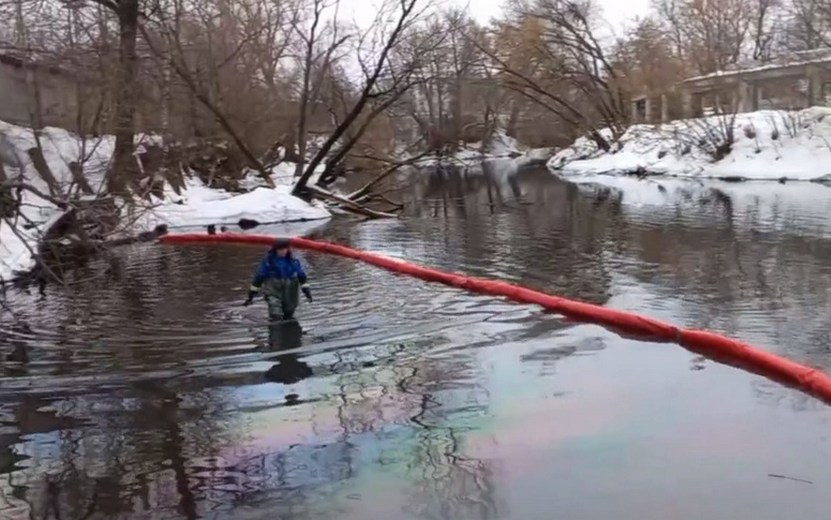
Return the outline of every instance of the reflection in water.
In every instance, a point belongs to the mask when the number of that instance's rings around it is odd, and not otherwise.
[[[426,366],[422,369],[415,367],[410,375],[401,379],[400,388],[404,393],[418,396],[418,406],[409,421],[419,427],[414,433],[414,447],[409,464],[416,470],[411,475],[411,493],[405,509],[417,518],[446,520],[464,518],[491,519],[500,516],[500,506],[495,488],[495,470],[492,462],[467,456],[462,446],[462,437],[475,423],[473,418],[487,414],[487,403],[480,398],[481,389],[467,392],[463,400],[448,399],[450,393],[435,384],[463,380],[462,373],[471,371],[472,367],[446,362],[441,368]]]
[[[823,498],[760,487],[757,475],[792,474],[821,484],[826,464],[825,409],[791,391],[709,363],[670,346],[639,343],[527,307],[396,276],[356,262],[313,254],[305,255],[320,298],[298,310],[299,323],[266,324],[264,309],[237,307],[261,250],[231,246],[170,248],[139,243],[66,273],[68,288],[55,287],[44,301],[24,296],[12,300],[17,315],[0,314],[0,518],[423,518],[427,519],[566,518],[774,518],[815,515]],[[319,237],[445,269],[514,281],[549,292],[655,315],[683,325],[711,328],[762,344],[801,361],[829,368],[827,258],[831,251],[826,209],[735,193],[735,188],[655,189],[660,201],[636,200],[615,189],[571,185],[543,172],[506,161],[486,163],[477,171],[447,167],[391,183],[407,206],[407,219],[387,222],[335,222],[318,232]],[[722,432],[702,440],[701,429]],[[699,496],[714,497],[703,511]],[[693,442],[698,456],[686,457]],[[719,457],[701,465],[710,452]]]
[[[301,361],[296,354],[283,354],[271,359],[279,361],[265,373],[265,379],[272,382],[286,384],[293,384],[312,376],[312,371],[308,364]],[[303,331],[298,322],[293,320],[283,323],[277,323],[269,324],[269,343],[270,351],[291,350],[301,348]]]

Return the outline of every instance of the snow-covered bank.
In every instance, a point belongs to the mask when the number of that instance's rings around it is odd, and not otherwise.
[[[252,220],[262,224],[309,221],[327,219],[332,216],[322,204],[309,204],[302,200],[291,195],[289,186],[277,185],[274,189],[258,187],[247,193],[236,194],[217,189],[206,188],[198,179],[188,179],[187,188],[180,196],[172,192],[166,193],[165,200],[159,204],[146,209],[137,223],[140,231],[153,229],[157,224],[166,224],[169,228],[202,227],[212,224],[219,225],[235,225],[241,220]]]
[[[203,227],[210,224],[235,226],[241,219],[252,220],[262,224],[326,220],[332,216],[322,204],[309,204],[289,194],[293,165],[284,163],[274,169],[272,178],[277,186],[273,189],[259,186],[252,173],[242,184],[250,187],[251,191],[239,194],[206,187],[198,178],[187,178],[182,194],[176,194],[170,186],[165,186],[162,200],[154,199],[152,203],[142,202],[133,207],[134,215],[123,215],[121,234],[134,234],[153,229],[156,225],[164,224],[171,228]],[[70,162],[82,162],[85,178],[94,192],[100,194],[114,149],[114,137],[82,138],[63,129],[47,128],[42,131],[40,139],[44,157],[62,191],[73,183]],[[16,272],[30,270],[34,265],[32,254],[42,234],[62,213],[59,208],[28,191],[23,191],[19,216],[11,223],[0,220],[0,277],[8,281]],[[38,174],[27,152],[37,144],[31,130],[0,122],[0,160],[9,179],[26,182],[44,193],[49,193],[49,186]],[[153,142],[153,138],[138,136],[137,144]]]
[[[555,154],[555,150],[551,148],[539,148],[533,149],[522,146],[516,139],[507,135],[502,131],[497,131],[487,143],[477,142],[463,143],[457,151],[447,155],[433,154],[423,157],[414,164],[418,167],[423,168],[435,166],[439,164],[454,163],[464,165],[486,161],[510,159],[515,159],[523,163],[529,163],[536,162],[543,163],[549,159]]]
[[[593,174],[618,174],[638,172],[645,174],[698,178],[730,178],[740,180],[780,180],[831,181],[831,108],[815,107],[799,111],[762,111],[736,115],[733,125],[734,142],[724,157],[716,162],[713,157],[712,146],[720,141],[731,116],[715,116],[693,120],[678,121],[661,125],[635,125],[629,128],[609,153],[599,150],[595,143],[585,138],[578,139],[572,146],[557,153],[548,163],[549,168],[565,176]]]
[[[73,178],[68,165],[82,157],[86,158],[84,165],[85,178],[94,192],[100,191],[106,170],[114,149],[114,138],[110,136],[82,139],[65,130],[56,128],[46,128],[41,133],[40,142],[45,160],[60,185],[67,186]],[[55,206],[24,190],[21,194],[21,208],[13,226],[4,220],[0,222],[0,279],[9,280],[16,271],[29,270],[35,264],[31,253],[42,233],[61,215],[61,211]],[[38,174],[26,152],[37,145],[33,132],[29,129],[0,122],[0,161],[9,180],[16,180],[25,182],[45,193],[50,192],[47,184]]]

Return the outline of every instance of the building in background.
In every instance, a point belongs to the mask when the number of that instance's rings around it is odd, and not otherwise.
[[[74,127],[78,109],[77,82],[69,73],[56,67],[37,63],[9,54],[0,54],[0,92],[3,96],[0,100],[0,120],[5,122],[23,126],[56,126],[70,129]]]
[[[654,123],[665,122],[681,118],[698,117],[715,113],[748,112],[765,109],[782,109],[793,110],[816,106],[827,106],[831,100],[831,49],[818,49],[784,55],[768,63],[752,62],[741,63],[729,69],[686,79],[669,91],[645,93],[631,100],[631,118],[634,123]]]

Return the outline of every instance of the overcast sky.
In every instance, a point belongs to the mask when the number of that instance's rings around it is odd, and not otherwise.
[[[636,16],[642,16],[647,12],[649,5],[649,0],[597,0],[603,10],[605,18],[614,26],[618,28]],[[451,2],[461,5],[465,5],[469,6],[469,10],[479,21],[486,22],[491,18],[498,15],[501,7],[504,3],[504,0],[451,0]]]
[[[629,22],[637,16],[644,16],[647,12],[651,0],[597,0],[603,10],[604,16],[617,34]],[[467,6],[469,11],[479,22],[486,22],[499,15],[505,0],[437,0],[436,5],[450,5]],[[363,25],[372,21],[377,11],[370,6],[378,4],[380,0],[342,0],[341,6],[347,11],[352,11],[357,21]]]

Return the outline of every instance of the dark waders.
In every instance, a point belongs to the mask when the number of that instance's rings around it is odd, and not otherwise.
[[[265,280],[261,290],[268,307],[269,317],[272,322],[277,321],[294,319],[294,314],[299,302],[299,282],[297,278],[281,279],[270,278]]]

